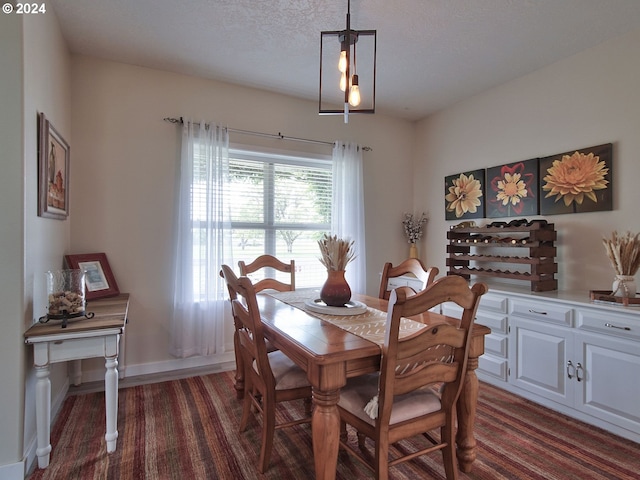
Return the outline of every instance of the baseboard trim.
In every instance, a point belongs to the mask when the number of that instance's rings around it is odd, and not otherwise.
[[[235,368],[235,356],[234,352],[228,352],[223,354],[208,356],[199,356],[180,359],[173,359],[159,362],[134,365],[128,365],[126,371],[128,377],[133,377],[145,375],[149,375],[167,373],[194,368],[209,367],[215,368],[233,362],[233,368]]]
[[[126,377],[119,380],[119,389],[143,384],[154,383],[199,375],[229,371],[235,369],[235,356],[233,352],[223,354],[203,357],[194,357],[128,366],[126,372]],[[83,372],[81,385],[71,386],[69,390],[69,394],[86,393],[104,390],[104,369]]]
[[[12,464],[0,465],[0,478],[4,480],[24,480],[25,476],[25,460]]]

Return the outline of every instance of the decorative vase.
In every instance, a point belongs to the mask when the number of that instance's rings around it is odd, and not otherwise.
[[[351,299],[351,290],[345,278],[345,270],[328,270],[328,277],[320,292],[320,299],[328,306],[343,306]]]
[[[612,296],[619,296],[627,298],[633,298],[636,296],[636,292],[637,288],[634,276],[626,275],[616,275],[615,279],[612,286]]]
[[[418,258],[418,252],[417,247],[414,242],[410,244],[409,257],[412,258]]]

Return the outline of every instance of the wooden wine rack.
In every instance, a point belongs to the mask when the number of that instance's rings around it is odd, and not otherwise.
[[[554,225],[537,222],[519,226],[494,226],[453,228],[447,232],[448,243],[447,248],[447,264],[449,268],[448,275],[455,274],[468,278],[472,275],[506,278],[529,282],[533,291],[539,292],[557,290],[557,281],[555,277],[557,270],[555,241],[557,237]],[[506,268],[510,264],[514,264],[515,271]],[[502,255],[502,251],[507,251],[508,255]]]

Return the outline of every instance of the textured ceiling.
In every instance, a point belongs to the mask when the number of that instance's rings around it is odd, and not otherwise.
[[[351,0],[352,29],[377,29],[377,65],[376,112],[415,120],[484,90],[521,76],[619,35],[640,27],[640,0]],[[71,52],[132,64],[231,82],[318,101],[320,31],[345,29],[347,0],[49,0],[57,15]]]

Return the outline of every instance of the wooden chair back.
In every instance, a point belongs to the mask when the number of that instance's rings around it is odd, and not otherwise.
[[[268,351],[263,333],[263,328],[256,296],[255,288],[249,279],[245,275],[238,278],[230,267],[222,264],[221,273],[226,282],[230,297],[237,338],[236,347],[240,349],[242,357],[242,363],[245,367],[245,379],[248,374],[252,377],[252,383],[258,382],[259,391],[275,389],[275,381],[268,358]]]
[[[439,272],[438,267],[431,267],[427,269],[419,259],[411,258],[404,261],[395,267],[389,262],[385,263],[382,273],[379,294],[379,298],[389,300],[391,291],[387,289],[389,279],[408,274],[412,274],[423,283],[423,288],[427,287],[432,283]]]
[[[380,424],[388,428],[394,397],[431,385],[442,384],[441,410],[451,416],[461,390],[464,376],[466,372],[472,328],[480,298],[487,290],[486,284],[478,283],[470,288],[463,277],[454,275],[439,279],[417,295],[404,286],[393,291],[389,301],[385,342],[383,349],[380,380],[379,419]],[[401,318],[423,314],[431,308],[445,302],[453,302],[464,309],[458,326],[447,323],[429,326],[410,336],[399,338]]]
[[[289,263],[285,263],[271,255],[266,254],[258,257],[252,262],[247,264],[243,261],[238,262],[241,276],[249,276],[263,269],[266,276],[258,280],[254,280],[253,286],[256,292],[259,292],[266,289],[272,289],[278,291],[291,291],[295,290],[295,261],[291,259]],[[275,279],[273,274],[273,270],[289,274],[290,281],[288,283]]]

